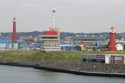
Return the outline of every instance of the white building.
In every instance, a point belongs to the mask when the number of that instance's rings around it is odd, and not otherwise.
[[[117,51],[123,50],[123,45],[119,44],[116,44]]]
[[[48,30],[43,32],[45,33],[43,35],[39,35],[39,40],[42,41],[42,45],[41,50],[46,51],[61,51],[60,42],[60,29],[58,28],[51,28]]]

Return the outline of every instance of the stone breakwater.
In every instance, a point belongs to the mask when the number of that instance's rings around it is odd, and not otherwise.
[[[29,62],[30,61],[26,62],[21,62],[5,61],[0,61],[0,64],[3,65],[7,65],[20,66],[27,67],[31,67],[39,69],[50,70],[50,71],[61,72],[70,73],[82,75],[97,76],[104,76],[119,77],[125,77],[125,65],[123,64],[101,64],[97,63],[99,64],[95,63],[97,64],[93,63],[89,63],[75,62],[68,62],[52,61],[45,61]]]
[[[41,62],[38,64],[37,65],[38,67],[42,67],[51,68],[65,70],[75,71],[82,72],[92,72],[107,73],[111,73],[109,74],[114,73],[112,74],[117,73],[125,74],[125,65],[123,64],[103,64],[95,63],[97,64],[93,63],[89,63],[75,62],[61,62],[53,61],[55,62],[51,61],[53,62],[49,61],[50,62],[45,61],[47,62]]]

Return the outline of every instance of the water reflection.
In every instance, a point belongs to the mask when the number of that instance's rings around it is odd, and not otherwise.
[[[0,65],[0,83],[125,83],[125,79],[123,78],[116,78],[112,77],[114,78],[108,77],[99,77],[87,76],[83,76],[71,74],[64,73],[52,72],[43,70],[39,70],[31,68],[20,67],[8,66],[4,66]]]

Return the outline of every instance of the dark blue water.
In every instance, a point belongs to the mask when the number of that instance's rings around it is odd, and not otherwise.
[[[73,74],[59,73],[47,71],[34,69],[32,68],[19,67],[11,66],[6,66],[0,65],[0,83],[125,83],[125,79],[123,78],[106,77],[102,77],[86,76],[75,75]]]

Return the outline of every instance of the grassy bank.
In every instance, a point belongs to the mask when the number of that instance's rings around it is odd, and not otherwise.
[[[47,52],[47,53],[39,51],[33,50],[18,50],[16,51],[6,51],[0,52],[0,59],[2,60],[6,60],[19,62],[24,61],[32,61],[45,60],[49,60],[54,61],[52,60],[61,61],[67,61],[65,60],[70,61],[81,61],[81,56],[83,52],[77,51],[68,51],[54,52]]]
[[[80,61],[82,60],[82,56],[80,55],[87,54],[116,54],[114,53],[119,54],[125,54],[125,51],[110,52],[106,51],[101,52],[99,51],[88,52],[78,51],[68,51],[52,52],[47,52],[47,53],[35,50],[18,50],[14,51],[4,51],[0,52],[0,59],[2,60],[13,61],[17,62],[28,61],[34,61],[45,60],[54,61],[52,60],[61,61],[71,61],[75,62]]]

